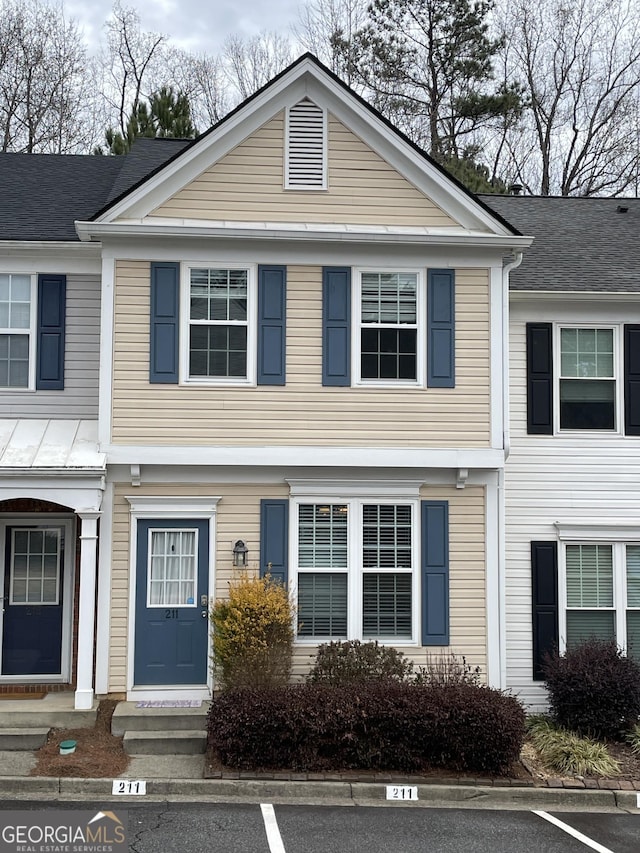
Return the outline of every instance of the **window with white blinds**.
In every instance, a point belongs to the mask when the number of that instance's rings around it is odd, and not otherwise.
[[[285,169],[285,188],[290,189],[317,190],[327,189],[327,167],[326,114],[324,110],[309,100],[304,99],[287,110]]]
[[[416,621],[415,613],[419,544],[416,531],[417,503],[375,503],[355,498],[344,502],[302,503],[297,504],[296,547],[296,566],[298,637],[304,639],[323,640],[341,638],[415,641]]]
[[[640,545],[620,543],[610,544],[566,544],[565,551],[566,622],[566,646],[570,648],[587,639],[594,638],[606,640],[613,639],[630,654],[640,660]]]

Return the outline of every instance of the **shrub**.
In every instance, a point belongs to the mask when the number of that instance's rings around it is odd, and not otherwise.
[[[566,651],[563,655],[555,653],[546,656],[543,671],[548,692],[551,716],[561,726],[579,734],[614,739],[622,737],[637,722],[640,711],[640,665],[633,659],[625,656],[615,642],[592,639]]]
[[[209,746],[225,765],[239,769],[274,768],[317,770],[367,769],[415,772],[433,767],[446,767],[454,771],[498,774],[506,772],[518,757],[524,737],[524,711],[517,699],[492,689],[463,684],[435,688],[396,681],[352,683],[334,687],[316,683],[264,690],[236,691],[219,695],[211,704],[208,720]]]
[[[578,775],[609,776],[618,774],[620,769],[618,762],[610,755],[605,745],[591,738],[581,737],[573,733],[557,727],[549,719],[542,716],[537,716],[526,722],[529,737],[539,756],[548,768],[563,775]]]
[[[224,689],[273,686],[287,683],[291,672],[293,641],[293,617],[292,606],[286,589],[267,575],[261,578],[242,574],[230,584],[228,599],[216,601],[211,612],[213,639],[212,663],[217,685]]]
[[[633,753],[640,756],[640,724],[636,724],[629,733],[627,738],[628,742],[631,747]]]
[[[480,685],[481,670],[479,666],[472,667],[467,662],[465,657],[460,658],[451,652],[437,655],[427,654],[427,664],[418,668],[415,674],[415,683],[436,686],[441,686],[457,684],[465,684]]]
[[[413,668],[411,661],[405,659],[404,654],[392,647],[379,645],[378,641],[363,643],[357,640],[343,642],[337,641],[319,645],[314,665],[307,677],[307,682],[334,686],[354,683],[391,681],[402,682],[411,675]]]

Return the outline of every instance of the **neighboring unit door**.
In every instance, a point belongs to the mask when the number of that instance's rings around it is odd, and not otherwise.
[[[168,520],[137,521],[137,556],[134,670],[134,685],[205,685],[207,680],[208,646],[209,522],[204,520]]]
[[[64,526],[38,526],[30,527],[17,525],[6,527],[4,583],[3,587],[2,672],[3,676],[23,676],[60,675],[62,660]]]

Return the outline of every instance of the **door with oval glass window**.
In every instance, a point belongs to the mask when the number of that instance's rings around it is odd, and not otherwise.
[[[3,594],[1,675],[6,676],[60,676],[62,671],[64,539],[65,526],[16,526],[6,526]]]
[[[161,520],[138,520],[137,530],[134,686],[205,685],[207,680],[208,652],[208,624],[209,524],[206,520]]]

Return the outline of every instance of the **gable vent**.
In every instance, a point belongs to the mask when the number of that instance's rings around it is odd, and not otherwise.
[[[326,185],[326,122],[324,110],[305,98],[288,110],[286,165],[286,187],[292,189],[324,189]]]

